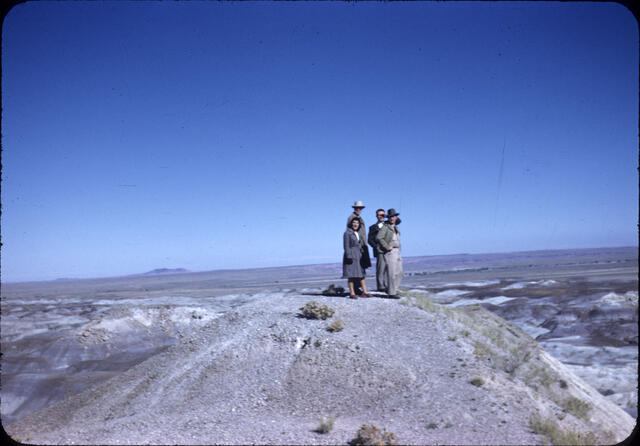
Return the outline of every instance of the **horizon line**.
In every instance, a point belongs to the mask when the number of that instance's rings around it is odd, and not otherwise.
[[[80,278],[70,277],[61,277],[53,279],[20,280],[16,281],[4,281],[0,279],[0,284],[16,284],[40,282],[75,281],[83,281],[138,277],[142,276],[151,277],[155,276],[148,274],[158,270],[185,270],[173,273],[157,274],[159,276],[164,275],[168,276],[174,274],[201,274],[225,271],[259,270],[281,268],[291,268],[308,266],[329,265],[337,265],[341,262],[325,262],[321,263],[313,263],[267,266],[248,267],[236,268],[218,268],[207,270],[200,270],[194,271],[179,267],[160,267],[141,273],[134,273],[110,276],[101,276]],[[409,259],[427,257],[435,257],[462,256],[466,255],[471,256],[492,255],[522,253],[544,252],[551,251],[571,251],[630,248],[640,249],[640,245],[627,245],[623,246],[607,246],[580,248],[554,248],[527,250],[489,252],[469,253],[456,253],[403,256],[403,259]]]

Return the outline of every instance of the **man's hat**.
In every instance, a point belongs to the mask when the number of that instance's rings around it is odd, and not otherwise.
[[[365,208],[365,207],[362,202],[363,201],[357,200],[359,201],[356,201],[352,207],[355,208]]]
[[[390,217],[399,215],[401,215],[394,210],[396,209],[391,208],[387,211],[387,218],[391,218]]]

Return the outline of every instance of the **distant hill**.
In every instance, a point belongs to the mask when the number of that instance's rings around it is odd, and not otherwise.
[[[141,274],[145,276],[158,275],[173,274],[190,272],[186,269],[182,268],[176,268],[172,269],[168,268],[160,268]]]

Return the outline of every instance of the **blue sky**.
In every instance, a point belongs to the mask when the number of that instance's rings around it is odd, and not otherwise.
[[[394,207],[401,213],[403,256],[637,245],[638,183],[638,26],[631,12],[616,3],[432,2],[329,2],[150,2],[29,2],[13,7],[3,23],[2,72],[2,281],[14,281],[132,274],[163,267],[199,270],[340,262],[346,220],[355,199],[365,202],[364,220],[370,226],[376,209]]]

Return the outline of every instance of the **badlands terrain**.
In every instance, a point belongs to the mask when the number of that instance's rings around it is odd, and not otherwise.
[[[477,444],[610,443],[625,440],[633,431],[637,414],[637,248],[604,249],[406,258],[401,300],[386,299],[382,293],[353,301],[342,295],[322,295],[329,285],[345,286],[338,264],[194,273],[168,270],[161,274],[102,279],[2,284],[2,421],[4,429],[18,441],[40,444],[347,444],[362,424],[375,425],[394,433],[399,444]],[[299,309],[311,300],[335,311],[327,320],[303,318]],[[317,432],[322,420],[334,422],[328,433]],[[331,324],[344,328],[329,332]]]

